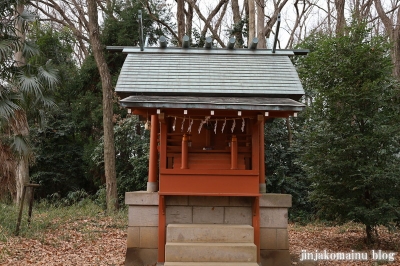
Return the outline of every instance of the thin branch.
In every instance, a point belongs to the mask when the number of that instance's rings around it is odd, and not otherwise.
[[[214,39],[222,46],[220,47],[225,47],[225,45],[223,41],[220,38],[216,31],[211,25],[211,23],[210,23],[213,17],[217,14],[219,10],[228,0],[220,0],[220,1],[217,6],[211,13],[208,17],[207,20],[201,12],[199,7],[195,4],[193,0],[186,0],[196,11],[196,12],[200,18],[200,19],[204,21],[206,30],[209,29],[213,35]],[[204,31],[204,35],[205,33],[203,28],[202,35]]]
[[[178,36],[174,30],[165,22],[161,20],[153,13],[152,12],[149,2],[150,1],[146,1],[146,3],[143,3],[142,1],[143,6],[145,6],[147,10],[149,15],[153,20],[167,28],[168,31],[173,35],[176,40],[178,40]]]

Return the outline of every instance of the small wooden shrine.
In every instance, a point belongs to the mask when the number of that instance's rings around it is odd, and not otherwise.
[[[110,50],[118,50],[128,53],[115,90],[122,99],[120,103],[132,114],[139,115],[150,129],[150,147],[147,191],[126,193],[126,202],[129,206],[129,221],[126,265],[206,265],[211,262],[228,263],[223,265],[290,265],[287,234],[287,208],[291,206],[291,195],[266,194],[264,129],[266,120],[294,116],[305,107],[298,101],[304,92],[296,71],[289,58],[295,54],[304,54],[305,51],[287,50],[164,48],[109,47]]]

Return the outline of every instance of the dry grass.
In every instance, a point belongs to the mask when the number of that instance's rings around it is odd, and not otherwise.
[[[28,228],[25,221],[21,230],[20,236],[16,237],[10,228],[15,226],[16,219],[6,220],[3,225],[0,222],[0,265],[20,266],[31,265],[58,265],[62,266],[71,265],[123,265],[125,252],[126,240],[126,228],[127,215],[125,211],[112,216],[108,216],[97,206],[90,201],[83,206],[57,207],[49,207],[47,212],[40,207],[34,211],[33,221],[30,228]]]

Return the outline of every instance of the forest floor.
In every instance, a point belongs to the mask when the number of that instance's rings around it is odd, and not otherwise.
[[[85,207],[64,207],[46,212],[45,208],[41,207],[33,214],[31,228],[26,227],[26,219],[22,223],[20,236],[14,236],[13,231],[15,227],[15,216],[11,210],[0,204],[0,265],[20,266],[31,265],[58,265],[62,266],[69,265],[124,265],[126,239],[127,217],[126,210],[112,216],[106,216],[102,210],[91,203]],[[289,224],[289,242],[292,265],[391,265],[400,265],[400,254],[394,255],[394,262],[371,260],[372,250],[376,252],[380,250],[385,253],[400,251],[400,232],[388,232],[386,228],[378,228],[379,240],[373,246],[367,246],[364,242],[364,231],[361,225],[352,223],[339,226],[329,226],[322,224],[310,224],[305,226],[294,224]],[[300,261],[301,253],[305,254],[305,250],[310,253],[321,252],[325,250],[330,253],[342,252],[346,253],[357,252],[368,253],[369,261],[333,261],[305,262]]]
[[[289,224],[289,244],[292,261],[292,265],[305,265],[303,266],[320,265],[365,266],[389,265],[393,266],[400,265],[400,231],[390,232],[384,227],[380,227],[376,229],[377,236],[373,244],[367,245],[365,241],[365,227],[356,223],[349,223],[339,226],[331,226],[324,224],[315,223],[303,226],[295,224]],[[322,253],[323,257],[326,250],[326,256],[336,256],[337,253],[341,253],[345,256],[353,257],[359,255],[362,259],[368,257],[368,261],[362,260],[353,260],[349,259],[343,260],[320,260],[318,262],[307,262],[301,261],[302,254],[310,256],[306,253],[315,253]],[[373,260],[374,252],[376,257],[380,255],[384,260]],[[392,255],[391,262],[388,260]]]

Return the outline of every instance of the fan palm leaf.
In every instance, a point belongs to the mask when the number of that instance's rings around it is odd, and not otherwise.
[[[45,83],[47,87],[54,87],[58,82],[58,73],[57,69],[52,66],[51,61],[50,59],[44,66],[40,66],[38,69],[38,78]]]
[[[8,187],[16,177],[17,162],[23,155],[25,159],[30,155],[32,150],[30,146],[28,117],[35,116],[35,121],[44,121],[44,116],[45,112],[43,110],[55,106],[53,99],[51,97],[51,90],[54,89],[58,81],[57,72],[52,65],[50,61],[43,66],[38,66],[35,57],[40,57],[40,53],[37,46],[32,42],[25,40],[25,33],[27,29],[27,22],[36,19],[34,15],[25,10],[16,15],[16,11],[23,4],[24,0],[4,0],[0,2],[0,162],[0,187]],[[19,62],[15,62],[14,55],[19,54]]]
[[[20,100],[21,99],[19,95],[18,94],[11,91],[5,89],[4,87],[0,86],[0,119],[2,120],[9,121],[13,116],[15,112],[16,111],[21,109],[21,108],[16,102]]]

